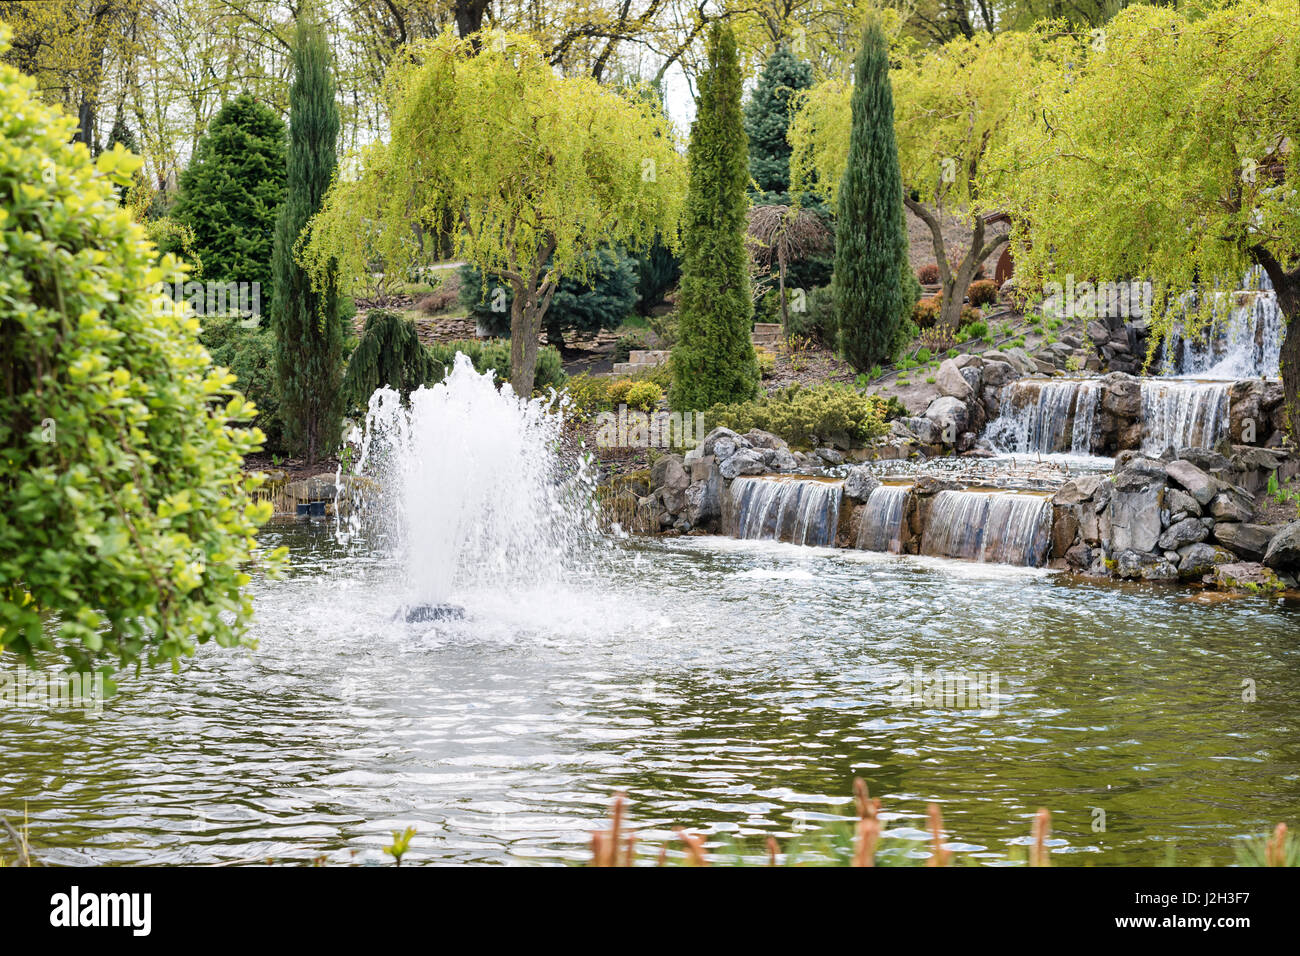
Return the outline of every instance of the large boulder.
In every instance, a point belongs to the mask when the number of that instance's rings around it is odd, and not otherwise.
[[[1135,419],[1139,417],[1142,409],[1140,380],[1130,375],[1119,373],[1111,373],[1103,378],[1102,409],[1121,420]]]
[[[1109,542],[1112,552],[1130,550],[1138,552],[1150,552],[1155,549],[1162,532],[1161,513],[1165,486],[1162,481],[1127,469],[1116,476],[1113,491],[1106,510],[1109,527]]]
[[[685,515],[692,525],[697,527],[715,521],[721,517],[721,504],[722,484],[718,471],[708,477],[694,482],[686,489],[685,496],[686,500]]]
[[[1214,569],[1217,565],[1231,563],[1235,560],[1235,556],[1226,549],[1203,543],[1194,543],[1178,549],[1179,558],[1178,567],[1180,577],[1187,579],[1200,578]]]
[[[966,403],[959,399],[951,396],[942,396],[932,401],[924,414],[938,429],[938,441],[950,445],[956,444],[959,436],[965,432],[970,421],[970,412]]]
[[[975,400],[975,391],[952,359],[946,359],[940,365],[936,378],[936,383],[941,396],[947,396],[958,399],[964,403],[968,404]]]
[[[1177,459],[1166,467],[1167,475],[1180,485],[1203,507],[1207,506],[1219,491],[1220,483],[1206,472],[1191,462],[1184,459]]]
[[[1268,568],[1293,574],[1300,570],[1300,519],[1283,527],[1270,541],[1263,558],[1263,562]]]
[[[1178,570],[1168,559],[1157,555],[1142,553],[1132,550],[1123,550],[1116,556],[1116,574],[1120,577],[1126,579],[1155,580],[1177,580]]]
[[[1249,522],[1254,515],[1254,502],[1248,496],[1233,488],[1228,488],[1215,495],[1208,508],[1210,515],[1219,521]]]
[[[1231,522],[1218,522],[1213,529],[1215,540],[1236,554],[1252,561],[1261,561],[1265,555],[1273,537],[1273,528],[1258,524]]]
[[[666,488],[671,491],[684,491],[691,483],[680,455],[668,454],[657,459],[651,467],[650,472],[650,484],[652,489]]]
[[[1204,541],[1210,534],[1209,529],[1198,519],[1194,517],[1188,517],[1169,526],[1160,536],[1157,543],[1160,549],[1166,551],[1175,551],[1187,546]]]
[[[734,453],[735,449],[747,443],[738,433],[726,427],[720,426],[714,428],[706,435],[702,445],[702,456],[715,455],[719,458],[729,457],[730,453]],[[716,448],[717,441],[724,439],[728,440],[732,444],[725,446],[728,454],[719,454]]]
[[[843,487],[843,493],[846,498],[861,502],[866,502],[872,493],[881,483],[877,477],[865,466],[856,466],[850,470],[845,479]]]
[[[742,475],[751,475],[762,474],[766,469],[762,454],[755,450],[747,448],[740,448],[722,461],[719,467],[720,475],[727,480],[731,480]],[[727,440],[722,438],[715,447],[724,445]]]
[[[789,445],[785,440],[774,434],[754,427],[743,436],[752,448],[789,451]]]

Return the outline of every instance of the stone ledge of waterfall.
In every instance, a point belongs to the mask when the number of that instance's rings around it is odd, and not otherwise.
[[[407,623],[424,623],[454,620],[460,620],[465,618],[465,609],[459,606],[444,603],[440,604],[421,604],[405,606],[399,609],[393,616],[394,621],[403,620]]]

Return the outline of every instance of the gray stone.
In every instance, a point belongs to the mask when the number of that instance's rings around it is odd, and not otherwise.
[[[799,463],[789,450],[783,449],[779,449],[774,452],[769,465],[773,470],[786,473],[797,471],[800,466]]]
[[[1233,489],[1229,489],[1216,494],[1209,506],[1209,512],[1217,520],[1244,522],[1250,521],[1254,514],[1253,502],[1248,497]]]
[[[881,483],[877,477],[865,466],[858,466],[851,469],[845,479],[843,487],[843,496],[857,501],[864,502],[869,498],[871,494]]]
[[[1166,469],[1168,475],[1191,494],[1202,507],[1209,504],[1219,489],[1219,483],[1210,475],[1189,461],[1182,459],[1171,462]]]
[[[1263,525],[1233,522],[1218,522],[1213,529],[1214,539],[1236,554],[1253,561],[1259,561],[1265,556],[1273,535],[1273,528]]]
[[[1211,573],[1206,576],[1206,582],[1211,583],[1220,590],[1253,593],[1273,593],[1284,589],[1284,584],[1273,570],[1255,562],[1236,562],[1216,566]]]
[[[970,414],[967,405],[959,399],[951,396],[942,396],[931,402],[924,415],[937,426],[939,441],[945,444],[956,444],[958,438],[967,428]]]
[[[1275,570],[1292,573],[1300,570],[1300,520],[1287,524],[1271,539],[1262,562],[1267,566]]]
[[[1205,543],[1195,543],[1179,549],[1179,559],[1178,566],[1180,577],[1187,578],[1199,578],[1219,564],[1230,563],[1235,559],[1231,552]]]
[[[1162,531],[1160,516],[1164,488],[1162,484],[1131,472],[1125,472],[1116,478],[1115,489],[1107,509],[1110,528],[1110,546],[1113,553],[1128,550],[1145,553],[1154,550]],[[1130,481],[1121,486],[1121,479],[1127,475],[1144,479],[1145,485]]]
[[[785,440],[774,434],[754,427],[743,436],[753,448],[789,451],[789,445]]]
[[[961,371],[950,358],[941,363],[936,378],[936,384],[941,396],[947,396],[958,399],[967,404],[975,400],[975,391],[970,384],[963,376]]]
[[[898,420],[923,444],[932,444],[938,441],[938,430],[932,420],[922,416],[902,418]]]
[[[751,449],[741,449],[722,461],[719,469],[723,478],[730,480],[742,475],[752,475],[764,473],[765,468],[761,454]]]
[[[690,479],[683,465],[683,459],[674,453],[658,458],[650,468],[650,483],[652,489],[666,488],[672,491],[684,491],[690,483]]]
[[[985,364],[982,370],[983,376],[983,382],[985,386],[1000,387],[1021,377],[1020,372],[1008,361],[990,361]]]
[[[1165,502],[1166,506],[1174,513],[1184,513],[1189,516],[1197,517],[1201,516],[1201,506],[1191,495],[1178,488],[1171,488],[1166,491]]]
[[[735,443],[732,447],[732,451],[739,446],[741,436],[729,428],[720,426],[713,429],[706,435],[702,445],[702,454],[708,456],[717,454],[715,447],[717,441],[724,437],[730,439]],[[717,455],[720,458],[730,456]]]
[[[814,449],[816,455],[820,458],[827,464],[831,466],[837,466],[843,463],[845,459],[843,454],[834,448],[826,447]]]
[[[1177,550],[1183,547],[1204,541],[1209,535],[1209,530],[1203,526],[1197,518],[1187,518],[1172,525],[1161,534],[1157,543],[1162,550]]]
[[[1126,550],[1119,553],[1116,558],[1116,572],[1119,577],[1127,579],[1156,580],[1175,580],[1178,576],[1177,568],[1168,560],[1161,556],[1137,552],[1132,550]]]

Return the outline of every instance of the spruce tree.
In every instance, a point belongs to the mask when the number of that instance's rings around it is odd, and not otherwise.
[[[265,287],[272,281],[270,264],[277,210],[284,197],[286,176],[285,123],[269,108],[245,92],[223,106],[213,118],[205,135],[200,139],[189,167],[180,175],[178,196],[172,216],[195,233],[194,248],[203,264],[204,279],[260,283]]]
[[[766,62],[755,89],[744,110],[744,124],[749,142],[749,173],[758,191],[754,198],[755,204],[789,204],[789,166],[791,150],[787,137],[791,116],[791,100],[799,92],[812,86],[812,70],[809,64],[793,55],[787,47],[781,46]]]
[[[708,44],[709,69],[700,77],[697,113],[688,150],[689,182],[683,228],[685,253],[679,299],[679,338],[672,355],[673,377],[671,400],[675,409],[702,410],[716,404],[749,400],[758,392],[759,372],[751,338],[752,306],[749,287],[748,256],[744,242],[747,219],[748,154],[740,102],[742,81],[734,35],[728,27],[714,24]]]
[[[312,462],[332,452],[339,438],[342,418],[341,384],[343,333],[336,272],[331,268],[315,289],[308,273],[295,261],[295,246],[306,224],[319,209],[335,169],[339,119],[326,37],[318,25],[299,20],[293,46],[294,81],[290,90],[290,144],[286,197],[276,223],[273,265],[272,323],[276,338],[276,369],[286,441],[290,448]]]
[[[903,318],[907,291],[903,287],[903,272],[907,267],[907,241],[903,215],[901,175],[894,132],[892,95],[887,39],[874,18],[866,26],[856,64],[851,104],[851,129],[848,158],[839,190],[834,269],[832,285],[841,346],[845,358],[858,372],[891,360],[896,331]]]

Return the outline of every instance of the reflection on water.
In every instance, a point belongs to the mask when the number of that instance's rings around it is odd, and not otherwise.
[[[901,825],[919,823],[927,800],[938,801],[961,854],[994,857],[1026,839],[1037,806],[1053,808],[1058,862],[1159,863],[1174,843],[1183,862],[1231,862],[1233,841],[1300,815],[1299,657],[1295,611],[1260,599],[1202,607],[1176,591],[1079,583],[1045,571],[714,538],[613,544],[596,572],[562,592],[461,592],[467,620],[411,625],[390,620],[404,597],[385,564],[346,556],[324,532],[289,524],[266,536],[291,546],[297,569],[288,580],[256,584],[260,649],[251,653],[206,648],[178,674],[127,676],[103,714],[0,711],[0,813],[30,820],[33,841],[50,863],[375,859],[392,830],[415,824],[419,831],[408,861],[578,860],[613,791],[626,789],[651,842],[680,824],[724,837],[784,836],[848,811],[851,780],[862,775]],[[997,712],[898,705],[894,688],[916,668],[998,675]],[[1258,700],[1242,703],[1243,681],[1254,681]],[[1105,811],[1106,832],[1093,832],[1097,808]]]

